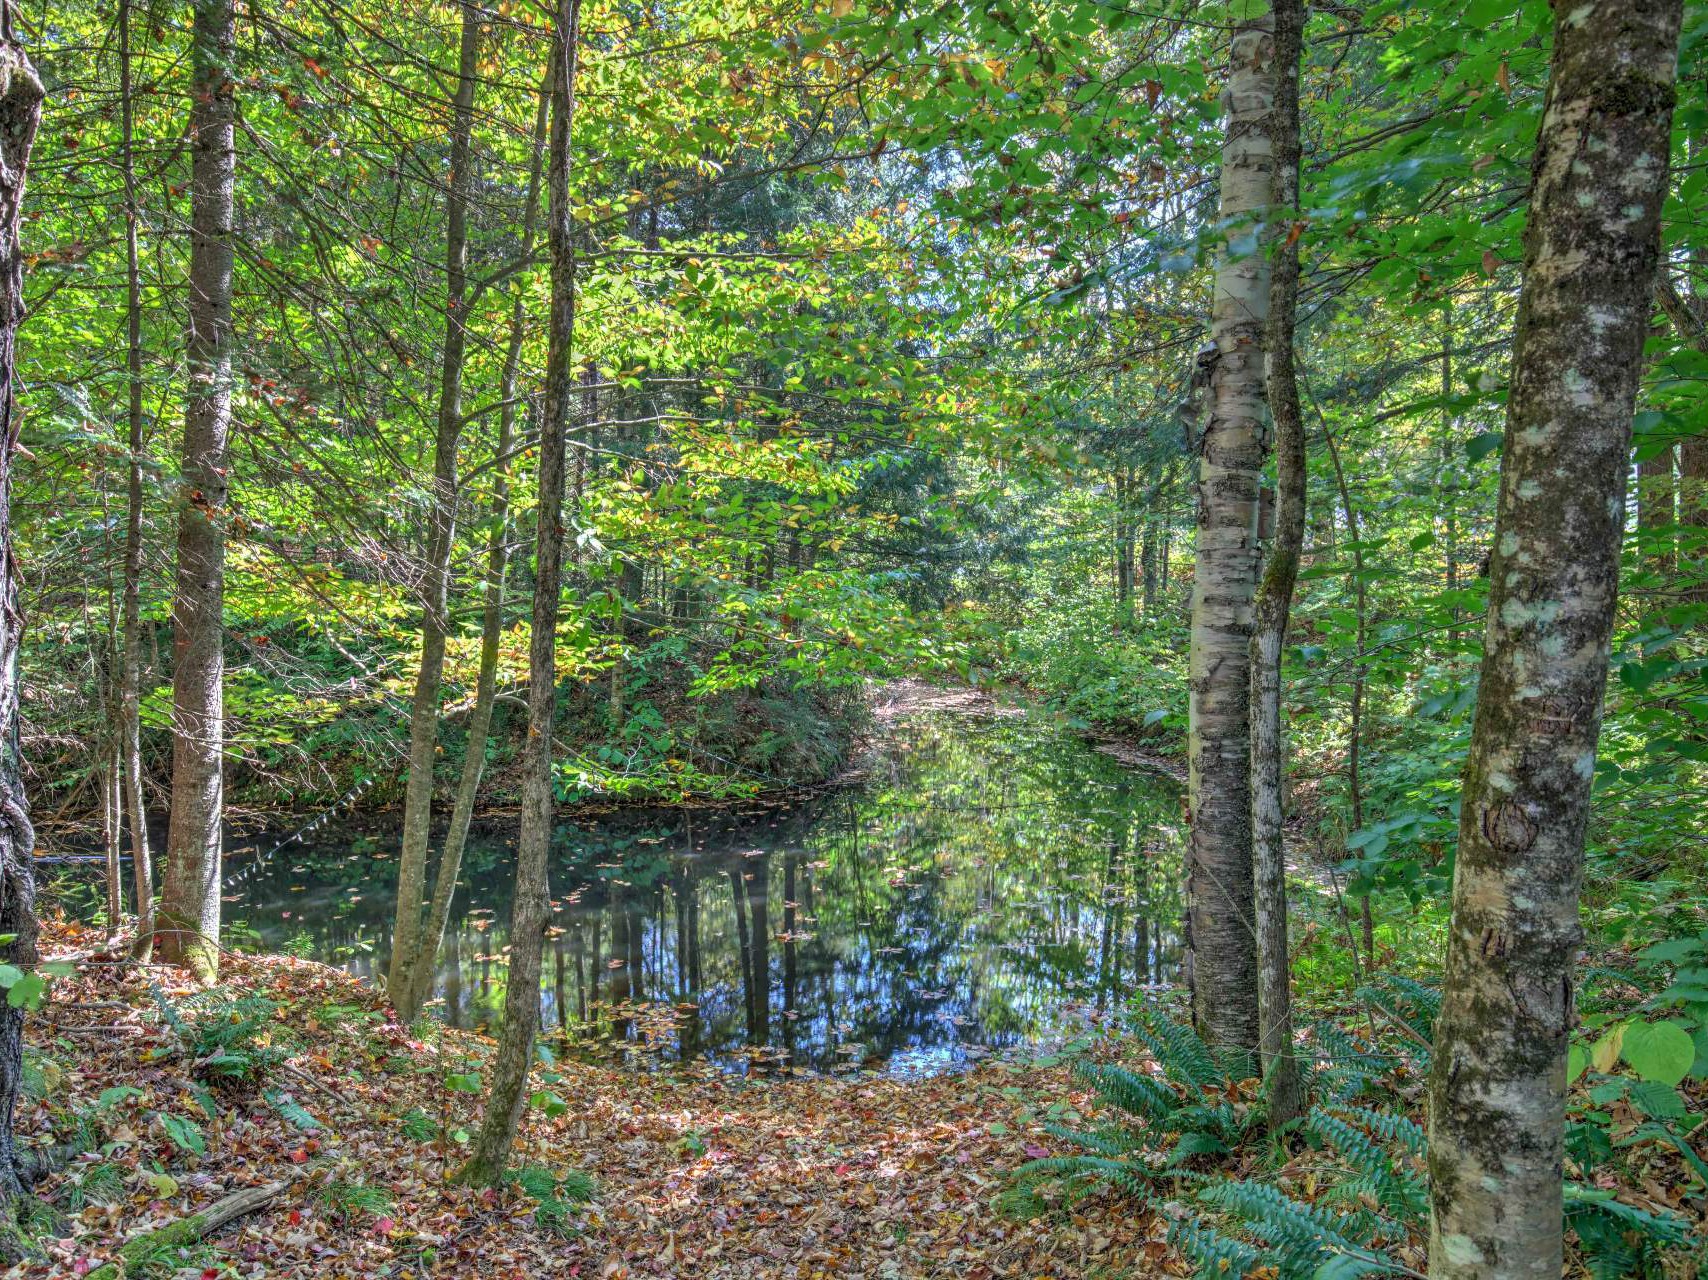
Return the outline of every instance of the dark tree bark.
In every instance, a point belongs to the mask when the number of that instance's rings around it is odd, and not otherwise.
[[[1573,992],[1584,843],[1615,603],[1633,413],[1659,258],[1659,220],[1666,190],[1681,0],[1587,0],[1558,8],[1550,80],[1536,148],[1492,559],[1484,661],[1464,781],[1443,1009],[1436,1029],[1429,1146],[1432,1204],[1430,1274],[1439,1277],[1559,1277],[1562,1273],[1562,1169],[1567,1046],[1575,1017]]]
[[[1297,1116],[1303,1101],[1302,1079],[1293,1051],[1282,794],[1285,749],[1281,705],[1282,656],[1304,539],[1307,470],[1303,423],[1294,367],[1295,324],[1300,267],[1298,239],[1303,223],[1283,227],[1273,254],[1269,317],[1266,334],[1267,394],[1275,429],[1278,479],[1275,531],[1255,602],[1251,660],[1253,865],[1259,971],[1260,1052],[1269,1086],[1269,1121],[1276,1128]],[[1274,152],[1276,217],[1298,216],[1300,159],[1299,97],[1305,11],[1303,0],[1280,0],[1274,5],[1276,96],[1270,127]]]
[[[551,287],[543,421],[540,434],[535,555],[535,583],[529,657],[529,720],[522,770],[522,807],[504,1016],[482,1123],[470,1157],[457,1176],[464,1182],[494,1185],[504,1173],[527,1094],[527,1079],[540,1017],[541,953],[550,916],[548,857],[555,819],[552,746],[557,690],[555,646],[562,580],[566,434],[576,389],[573,352],[576,312],[576,252],[570,199],[579,33],[580,0],[563,0],[556,14],[549,179],[549,243]]]
[[[192,37],[191,175],[191,244],[187,346],[188,392],[182,450],[176,587],[174,600],[173,779],[165,874],[157,917],[157,951],[164,960],[185,964],[205,983],[218,978],[223,798],[223,619],[228,453],[232,392],[232,303],[235,166],[235,24],[232,0],[195,0]]]

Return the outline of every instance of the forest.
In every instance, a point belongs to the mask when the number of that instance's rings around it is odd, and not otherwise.
[[[1708,1272],[1708,4],[1677,0],[197,0],[0,0],[0,1274],[8,1278],[562,1276],[924,1280],[1684,1278]]]

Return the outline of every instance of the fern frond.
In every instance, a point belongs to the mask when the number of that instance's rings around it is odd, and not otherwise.
[[[1229,1080],[1209,1048],[1191,1027],[1175,1022],[1157,1010],[1151,1010],[1134,1026],[1135,1034],[1145,1044],[1169,1078],[1188,1088],[1200,1090],[1227,1084]]]
[[[1276,1188],[1265,1184],[1243,1181],[1215,1183],[1197,1192],[1198,1201],[1240,1222],[1242,1230],[1277,1250],[1283,1260],[1292,1265],[1316,1264],[1329,1254],[1345,1251],[1361,1252],[1371,1233],[1358,1218],[1292,1199]]]
[[[1124,1194],[1143,1200],[1149,1200],[1151,1171],[1147,1166],[1135,1162],[1094,1155],[1069,1155],[1046,1157],[1027,1162],[1015,1172],[1029,1186],[1050,1178],[1066,1181],[1099,1181],[1108,1183]]]
[[[1149,1075],[1116,1065],[1082,1062],[1076,1069],[1076,1074],[1091,1085],[1100,1100],[1136,1118],[1158,1125],[1180,1106],[1180,1097],[1169,1085]]]
[[[1094,1130],[1083,1130],[1060,1124],[1047,1124],[1043,1127],[1047,1133],[1063,1141],[1075,1144],[1100,1155],[1118,1157],[1129,1153],[1141,1145],[1134,1136],[1119,1129],[1109,1128]]]
[[[1263,1261],[1262,1252],[1252,1244],[1223,1234],[1214,1227],[1192,1219],[1181,1219],[1171,1226],[1168,1241],[1186,1257],[1197,1264],[1199,1275],[1228,1277],[1232,1280],[1245,1276]]]

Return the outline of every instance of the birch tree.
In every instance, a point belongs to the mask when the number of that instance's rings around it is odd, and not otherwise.
[[[1270,1086],[1270,1124],[1277,1127],[1297,1114],[1303,1098],[1298,1062],[1293,1055],[1282,794],[1284,744],[1281,711],[1282,654],[1303,543],[1306,509],[1306,456],[1302,416],[1294,366],[1294,335],[1299,278],[1299,238],[1301,222],[1283,228],[1273,254],[1269,317],[1266,331],[1267,397],[1276,432],[1277,494],[1275,530],[1256,599],[1251,657],[1252,781],[1254,908],[1260,976],[1258,991],[1262,1061]],[[1276,217],[1298,216],[1300,156],[1299,96],[1305,12],[1302,0],[1282,0],[1274,6],[1276,98],[1270,129],[1274,154],[1274,205]]]
[[[1207,418],[1198,446],[1197,543],[1191,624],[1189,754],[1191,826],[1187,878],[1191,979],[1195,1022],[1213,1044],[1254,1051],[1258,1044],[1257,964],[1252,877],[1250,762],[1250,647],[1259,552],[1257,542],[1260,476],[1267,432],[1264,393],[1264,331],[1269,309],[1270,267],[1257,242],[1273,196],[1274,148],[1270,130],[1276,101],[1274,16],[1267,6],[1252,3],[1231,36],[1229,80],[1224,95],[1226,130],[1221,159],[1220,232],[1226,237],[1215,275]]]
[[[1679,0],[1587,0],[1557,10],[1549,85],[1535,154],[1503,454],[1480,689],[1463,783],[1444,1002],[1436,1030],[1430,1118],[1431,1274],[1438,1277],[1559,1277],[1562,1273],[1562,1169],[1567,1047],[1574,1020],[1573,967],[1581,936],[1578,908],[1586,825],[1609,660],[1634,405],[1655,289],[1682,5]]]

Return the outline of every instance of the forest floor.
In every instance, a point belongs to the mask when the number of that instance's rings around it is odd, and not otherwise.
[[[36,1189],[65,1214],[44,1239],[49,1259],[9,1275],[97,1276],[125,1245],[243,1189],[284,1184],[264,1205],[184,1251],[169,1248],[155,1263],[191,1276],[572,1276],[911,1280],[917,1278],[1184,1276],[1192,1271],[1164,1242],[1167,1220],[1127,1204],[1097,1199],[1055,1219],[1013,1223],[992,1208],[1008,1170],[1048,1149],[1043,1123],[1073,1117],[1083,1101],[1062,1066],[987,1066],[962,1074],[904,1080],[877,1077],[749,1079],[702,1069],[644,1072],[560,1061],[539,1082],[569,1105],[555,1120],[531,1108],[518,1143],[518,1161],[592,1175],[597,1195],[558,1233],[536,1223],[537,1202],[516,1186],[497,1193],[450,1186],[461,1135],[478,1123],[477,1095],[448,1089],[449,1079],[483,1070],[492,1044],[475,1034],[436,1028],[425,1040],[393,1022],[376,992],[335,968],[284,957],[227,956],[221,990],[268,1001],[263,1038],[290,1054],[253,1084],[217,1083],[160,1011],[163,997],[192,1031],[200,1018],[230,1018],[227,1005],[198,1005],[177,970],[121,964],[100,935],[59,922],[44,937],[45,956],[79,961],[76,975],[54,979],[48,1002],[26,1024],[39,1086],[20,1108],[18,1131],[30,1145],[55,1146],[79,1131],[84,1150]]]

